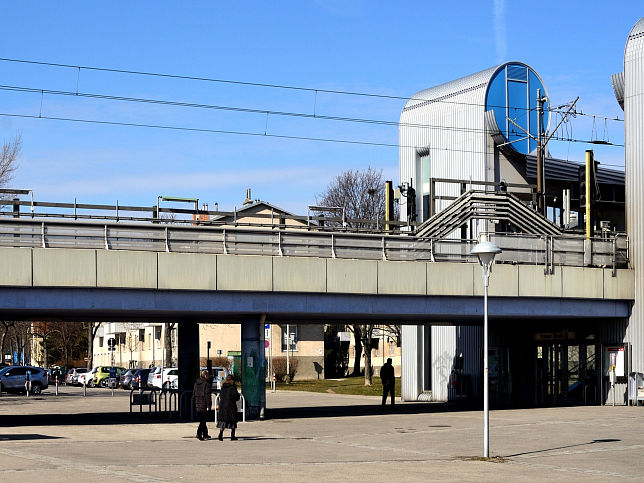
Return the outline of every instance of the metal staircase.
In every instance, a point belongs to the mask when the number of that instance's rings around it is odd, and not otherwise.
[[[505,221],[511,230],[521,233],[535,235],[561,235],[561,230],[549,220],[523,203],[519,198],[512,194],[504,191],[486,192],[472,190],[462,195],[446,208],[429,219],[417,228],[415,235],[423,238],[441,239],[468,224],[472,220],[486,220]]]

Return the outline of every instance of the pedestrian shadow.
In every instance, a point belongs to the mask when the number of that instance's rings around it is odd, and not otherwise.
[[[0,434],[0,441],[9,441],[30,440],[34,440],[55,439],[66,439],[66,438],[41,434]]]
[[[540,454],[563,449],[567,449],[577,447],[581,447],[595,444],[621,442],[621,439],[607,438],[609,439],[596,439],[589,442],[570,445],[563,446],[544,449],[513,454],[505,455],[506,458],[536,454]]]
[[[381,406],[380,404],[367,404],[324,406],[280,407],[266,409],[266,419],[276,420],[313,418],[371,416],[381,415],[406,414],[410,415],[460,411],[461,410],[471,410],[468,408],[460,408],[444,403],[411,403],[407,402],[403,404]]]

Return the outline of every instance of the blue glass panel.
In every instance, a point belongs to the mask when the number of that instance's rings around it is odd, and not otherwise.
[[[507,66],[508,76],[507,74],[508,79],[527,81],[527,70],[526,66],[521,65],[517,64],[510,64]]]
[[[497,124],[506,140],[510,141],[525,137],[526,133],[507,121],[507,117],[511,118],[533,135],[537,136],[536,90],[541,89],[542,96],[546,94],[545,89],[534,71],[526,66],[518,64],[507,64],[506,67],[497,72],[490,82],[486,102],[486,110],[493,109]],[[515,150],[524,154],[528,154],[536,149],[536,141],[528,139],[511,144]],[[547,128],[549,120],[548,105],[544,102],[543,129]]]
[[[517,124],[527,131],[528,127],[528,122],[527,103],[528,99],[527,94],[527,84],[523,82],[509,81],[508,82],[508,117],[513,120]],[[508,127],[508,140],[511,141],[526,137],[526,133],[511,122]],[[528,141],[519,141],[514,143],[514,146],[517,151],[525,153],[528,147]]]
[[[507,138],[506,105],[506,93],[505,68],[496,74],[491,81],[489,85],[486,106],[486,110],[494,109],[494,111],[497,124],[503,135]]]

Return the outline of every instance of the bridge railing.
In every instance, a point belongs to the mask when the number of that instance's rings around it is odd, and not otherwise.
[[[102,224],[85,221],[52,221],[0,218],[0,246],[10,247],[73,248],[167,252],[308,257],[404,261],[476,261],[470,253],[476,241],[455,239],[432,239],[401,235],[313,232],[294,230],[280,230],[194,226],[123,223]],[[628,238],[623,235],[587,240],[579,235],[543,236],[493,233],[492,240],[504,250],[496,259],[501,262],[541,265],[550,270],[556,265],[609,267],[615,269],[628,267]]]

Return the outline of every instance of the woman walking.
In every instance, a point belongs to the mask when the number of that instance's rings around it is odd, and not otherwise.
[[[223,442],[223,435],[224,429],[231,429],[231,440],[233,441],[239,439],[235,436],[235,432],[237,425],[237,401],[241,398],[235,384],[232,375],[228,375],[223,383],[219,397],[219,406],[217,427],[220,428],[218,439]]]

